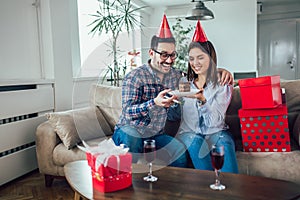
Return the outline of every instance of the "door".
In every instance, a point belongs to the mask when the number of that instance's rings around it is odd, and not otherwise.
[[[298,33],[297,26],[300,23],[295,20],[280,20],[260,21],[258,25],[258,76],[271,75],[280,75],[281,79],[291,80],[299,78],[297,75],[299,67],[298,54],[299,44],[297,38]]]

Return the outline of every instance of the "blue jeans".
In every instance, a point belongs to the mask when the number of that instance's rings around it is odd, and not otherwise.
[[[183,144],[176,139],[168,135],[164,134],[159,134],[154,136],[150,138],[143,138],[137,130],[132,126],[124,126],[116,129],[112,137],[112,138],[116,145],[124,144],[128,146],[129,150],[132,154],[133,162],[137,162],[143,155],[143,144],[144,140],[149,139],[154,139],[156,143],[156,150],[157,148],[156,154],[157,158],[161,160],[165,163],[170,166],[181,167],[187,167],[187,160],[185,148]]]
[[[235,145],[231,135],[228,131],[221,131],[210,135],[206,135],[196,134],[192,132],[189,132],[177,135],[177,138],[184,143],[188,151],[193,164],[196,169],[209,170],[214,170],[211,163],[210,152],[210,147],[216,143],[224,145],[225,153],[224,160],[224,164],[221,171],[224,172],[238,173],[238,168],[235,151]]]

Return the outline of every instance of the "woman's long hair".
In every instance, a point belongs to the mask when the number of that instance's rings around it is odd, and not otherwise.
[[[191,49],[198,48],[202,50],[205,53],[209,55],[210,59],[209,67],[207,72],[206,83],[211,82],[213,82],[212,83],[214,87],[218,84],[217,65],[217,58],[215,49],[213,45],[210,41],[206,41],[208,42],[191,42],[188,49],[188,51],[189,53]],[[192,69],[190,65],[190,63],[188,63],[187,78],[190,81],[195,79],[199,77],[198,76]]]

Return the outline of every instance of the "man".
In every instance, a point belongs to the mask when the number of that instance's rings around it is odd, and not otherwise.
[[[133,156],[133,162],[136,162],[140,159],[143,152],[143,141],[150,138],[155,140],[157,150],[156,154],[158,159],[167,165],[181,167],[187,167],[187,162],[184,145],[174,138],[168,135],[163,133],[164,126],[166,121],[168,109],[174,102],[175,96],[166,99],[167,93],[178,87],[179,80],[181,77],[181,73],[172,68],[177,55],[175,48],[175,40],[171,33],[165,14],[160,29],[157,35],[152,37],[149,53],[150,58],[148,63],[128,73],[123,80],[122,89],[122,113],[116,127],[112,138],[117,145],[124,144],[128,146]],[[222,78],[231,77],[229,73],[225,71]]]

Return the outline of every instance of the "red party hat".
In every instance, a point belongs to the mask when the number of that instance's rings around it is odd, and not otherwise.
[[[195,42],[207,42],[208,40],[204,31],[202,28],[202,27],[199,20],[198,21],[196,27],[196,28],[192,41]]]
[[[173,36],[170,29],[166,16],[165,14],[163,17],[163,18],[160,28],[157,34],[157,37],[162,38],[169,38],[173,37]]]

